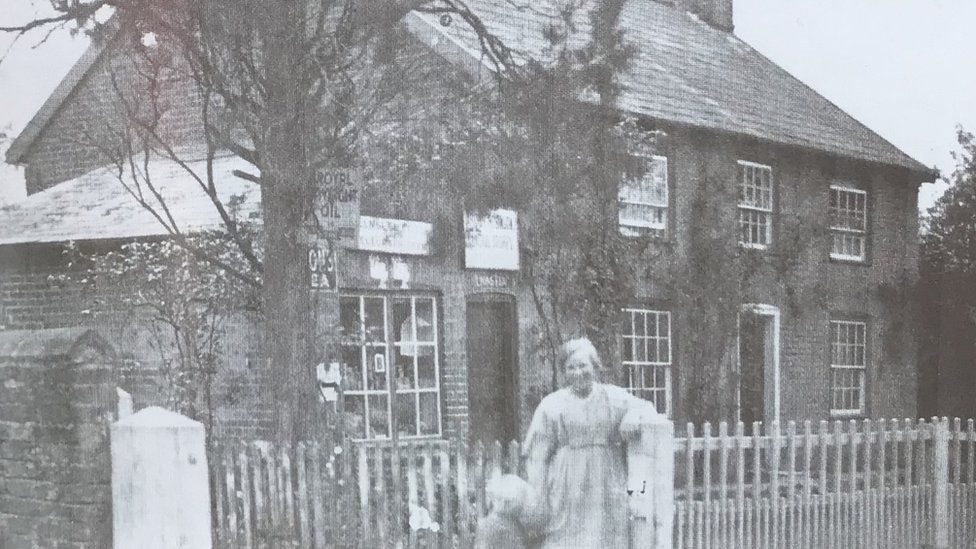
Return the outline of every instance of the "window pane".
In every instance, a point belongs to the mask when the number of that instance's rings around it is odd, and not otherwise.
[[[642,312],[636,311],[632,313],[633,319],[633,334],[642,336],[646,334],[645,319],[645,314]]]
[[[428,298],[417,298],[415,301],[417,325],[416,323],[417,335],[417,341],[422,342],[429,342],[433,343],[435,340],[433,300]]]
[[[415,345],[409,345],[404,348],[395,347],[394,354],[396,366],[395,377],[397,390],[411,390],[416,388],[415,367],[413,353],[415,349]]]
[[[374,346],[366,349],[367,387],[370,390],[387,390],[387,365],[386,346]]]
[[[437,393],[420,393],[420,434],[424,435],[439,434],[439,399]]]
[[[394,332],[393,336],[395,341],[400,342],[410,342],[414,341],[412,312],[410,299],[398,298],[392,300],[391,311],[392,324]]]
[[[432,346],[419,346],[420,350],[424,351],[417,358],[417,362],[420,388],[433,388],[437,386],[437,378],[436,374],[434,350]]]
[[[634,354],[633,349],[635,341],[632,337],[622,337],[622,361],[627,362],[633,361]],[[629,323],[626,325],[629,326]]]
[[[366,339],[370,343],[384,343],[386,339],[384,308],[384,298],[365,298],[365,317]]]
[[[367,437],[364,404],[364,396],[360,395],[347,395],[344,396],[343,402],[345,425],[345,429],[352,437],[361,438]]]
[[[342,297],[340,300],[340,324],[343,337],[350,341],[357,341],[361,340],[362,334],[362,328],[360,316],[360,301],[358,297]]]
[[[401,436],[417,436],[417,430],[416,396],[415,393],[410,393],[406,394],[397,394],[397,420],[398,434]]]
[[[351,391],[358,391],[363,389],[363,376],[361,354],[361,347],[344,346],[341,351],[342,355],[343,373],[342,371],[344,390]]]
[[[368,434],[368,438],[389,438],[389,411],[387,407],[387,395],[370,395],[368,398],[369,429]]]

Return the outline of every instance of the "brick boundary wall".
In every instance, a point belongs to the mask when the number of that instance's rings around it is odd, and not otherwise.
[[[100,335],[86,328],[0,331],[0,451],[0,547],[7,549],[59,548],[72,549],[100,549],[111,547],[111,474],[107,425],[114,419],[116,405],[114,352]]]

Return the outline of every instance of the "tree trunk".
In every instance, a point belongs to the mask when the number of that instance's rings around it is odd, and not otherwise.
[[[308,158],[305,95],[301,70],[300,29],[304,28],[303,1],[274,2],[274,8],[267,11],[262,31],[262,53],[267,65],[268,82],[264,126],[266,130],[259,148],[264,183],[262,199],[266,243],[263,278],[263,297],[268,390],[274,417],[274,436],[279,442],[287,444],[310,439],[315,434],[319,407],[316,396],[315,369],[312,356],[313,320],[309,270],[307,265],[308,243],[299,236],[310,201],[311,184]]]

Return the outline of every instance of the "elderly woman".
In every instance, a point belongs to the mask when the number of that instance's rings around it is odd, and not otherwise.
[[[546,396],[536,409],[526,440],[528,480],[540,496],[543,537],[542,549],[623,548],[628,547],[628,506],[625,441],[635,438],[642,421],[657,413],[651,404],[632,395],[622,388],[596,382],[596,376],[602,365],[596,349],[587,338],[570,340],[561,347],[558,358],[567,386]]]

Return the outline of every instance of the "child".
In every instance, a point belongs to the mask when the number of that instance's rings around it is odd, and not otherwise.
[[[524,480],[515,475],[507,474],[494,477],[487,482],[486,493],[491,506],[488,515],[479,519],[476,534],[475,549],[526,549],[528,545],[527,521],[536,504],[533,488]]]

